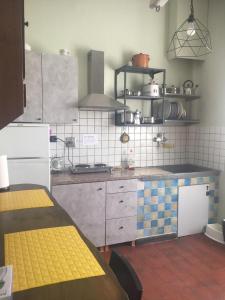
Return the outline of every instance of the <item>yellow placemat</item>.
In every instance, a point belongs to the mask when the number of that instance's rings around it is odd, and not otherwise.
[[[13,290],[14,292],[70,280],[80,279],[90,277],[103,275],[105,274],[101,267],[87,246],[82,239],[74,226],[67,226],[63,227],[58,227],[13,233],[4,235],[5,247],[5,265],[13,265]]]
[[[29,190],[17,191],[0,193],[0,212],[15,210],[21,209],[32,208],[45,207],[54,206],[53,202],[50,199],[45,190],[41,189],[36,189],[38,190]]]

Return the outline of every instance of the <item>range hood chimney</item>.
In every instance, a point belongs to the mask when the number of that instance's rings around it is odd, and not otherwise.
[[[104,51],[99,51],[91,50],[88,54],[88,95],[84,98],[80,100],[78,106],[80,110],[84,110],[107,111],[112,111],[124,109],[127,109],[128,107],[124,105],[110,97],[104,94]]]

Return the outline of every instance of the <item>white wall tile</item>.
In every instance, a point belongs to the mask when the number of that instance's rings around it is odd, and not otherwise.
[[[127,145],[120,142],[120,136],[123,131],[123,127],[114,127],[114,113],[100,112],[91,112],[80,111],[78,123],[74,124],[54,125],[51,126],[51,134],[57,134],[58,138],[65,140],[65,137],[74,136],[77,140],[76,148],[71,151],[73,163],[82,163],[107,162],[113,166],[117,166],[121,164],[122,157],[127,153],[129,148],[133,148],[135,153],[135,160],[136,166],[143,166],[184,163],[188,162],[196,164],[201,164],[210,167],[217,167],[224,170],[225,162],[225,127],[206,127],[202,126],[178,127],[129,127],[125,130],[130,134],[130,141]],[[174,144],[174,149],[164,149],[158,146],[151,140],[159,132],[164,132],[169,144]],[[82,135],[86,133],[94,133],[98,135],[99,143],[94,147],[88,148],[82,145]],[[63,142],[58,141],[57,143],[51,145],[51,155],[60,156],[65,157],[66,164],[69,164],[67,158],[67,153]]]

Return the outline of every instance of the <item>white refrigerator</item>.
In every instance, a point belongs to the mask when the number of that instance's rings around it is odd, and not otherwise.
[[[0,130],[0,155],[7,155],[8,159],[9,179],[10,185],[15,184],[29,183],[32,184],[39,184],[45,186],[50,190],[50,154],[49,131],[49,125],[45,124],[13,123]]]

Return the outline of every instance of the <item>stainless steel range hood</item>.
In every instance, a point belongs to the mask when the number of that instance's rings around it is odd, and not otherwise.
[[[80,100],[78,106],[80,110],[85,110],[106,111],[113,111],[121,109],[127,109],[128,107],[108,96],[104,94],[104,51],[99,51],[91,50],[88,54],[88,95],[84,98]]]

